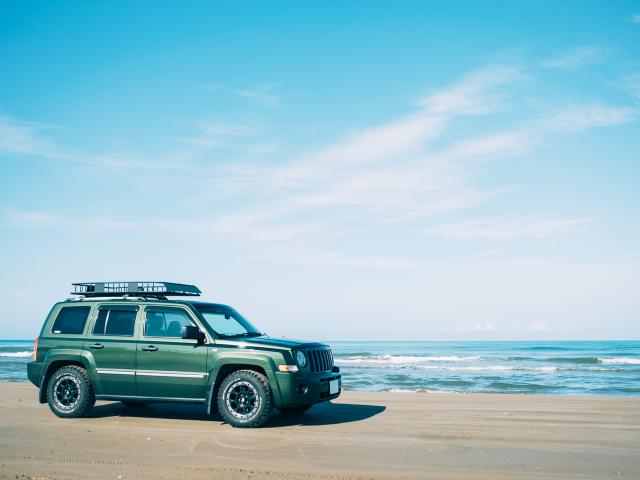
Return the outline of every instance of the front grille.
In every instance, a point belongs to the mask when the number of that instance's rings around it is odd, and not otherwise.
[[[331,371],[334,365],[333,356],[330,348],[324,348],[318,349],[305,350],[305,354],[307,355],[309,366],[310,372],[324,372]]]

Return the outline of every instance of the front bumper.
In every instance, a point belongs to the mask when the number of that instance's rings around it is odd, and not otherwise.
[[[340,395],[342,382],[340,373],[329,372],[318,374],[276,372],[276,378],[280,394],[280,401],[275,405],[278,407],[292,407],[302,405],[309,405],[334,399]],[[330,383],[337,380],[337,393],[330,394]]]

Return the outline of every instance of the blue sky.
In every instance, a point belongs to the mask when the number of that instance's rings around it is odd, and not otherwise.
[[[34,338],[51,303],[66,296],[71,282],[98,280],[167,280],[197,283],[209,299],[232,304],[271,335],[327,339],[636,339],[640,337],[639,236],[640,136],[640,2],[554,2],[521,0],[498,2],[82,2],[3,2],[0,6],[0,294],[5,311],[0,320],[0,338]]]

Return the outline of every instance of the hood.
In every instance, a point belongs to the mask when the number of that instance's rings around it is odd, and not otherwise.
[[[325,346],[322,343],[299,340],[279,338],[259,337],[252,337],[248,338],[242,338],[240,341],[245,344],[249,344],[258,346],[288,348],[288,349],[312,346]]]

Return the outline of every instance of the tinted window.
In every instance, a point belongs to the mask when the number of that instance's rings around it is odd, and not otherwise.
[[[84,330],[85,325],[90,309],[87,305],[80,307],[65,307],[60,310],[52,327],[52,333],[57,334],[82,334]]]
[[[181,338],[181,330],[183,326],[194,325],[194,324],[186,312],[176,309],[154,309],[147,310],[145,324],[144,335],[148,337],[160,337]]]
[[[136,311],[131,309],[119,309],[116,307],[112,308],[106,308],[100,309],[93,331],[93,335],[106,335],[129,336],[133,336],[136,315]]]

